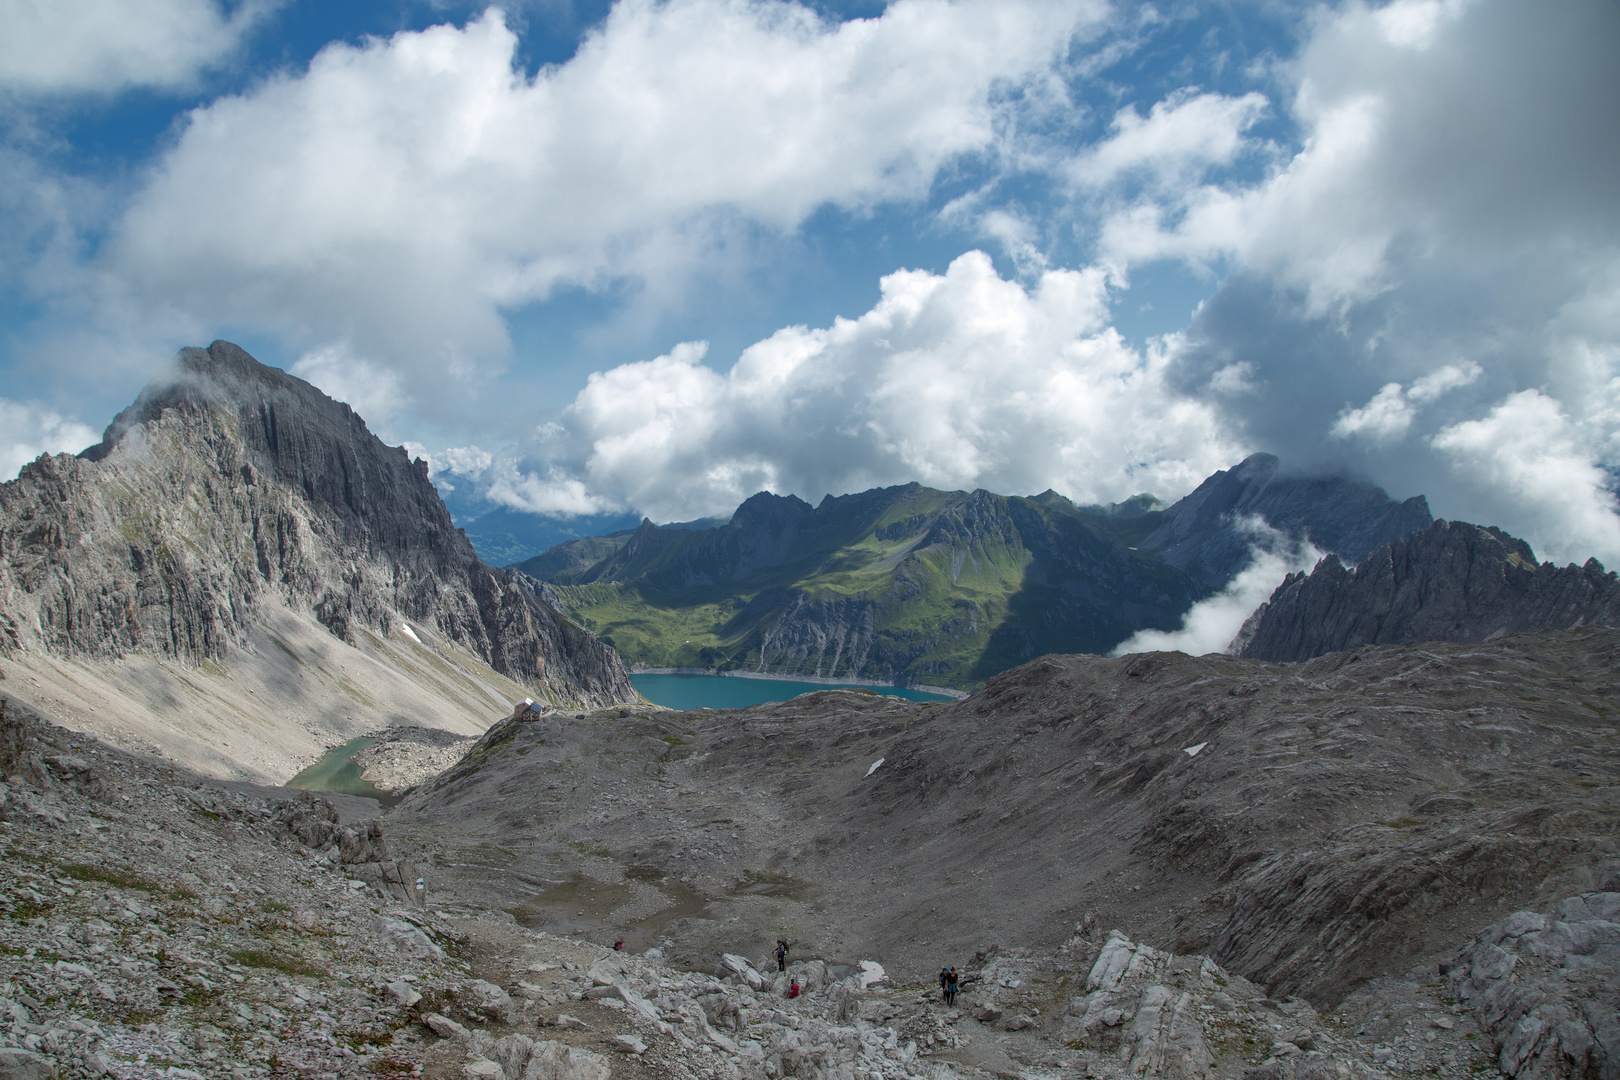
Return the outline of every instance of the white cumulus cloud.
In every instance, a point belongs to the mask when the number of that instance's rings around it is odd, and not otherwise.
[[[496,9],[468,23],[323,48],[303,74],[281,77],[191,112],[177,140],[113,230],[100,264],[110,312],[153,319],[164,312],[266,328],[307,349],[345,340],[365,356],[388,356],[423,384],[473,374],[508,348],[504,312],[548,296],[560,285],[592,288],[620,279],[677,289],[682,271],[750,229],[792,231],[820,206],[863,207],[924,197],[939,170],[962,156],[994,148],[1002,91],[1038,77],[1060,59],[1074,31],[1107,15],[1101,0],[896,0],[880,17],[828,23],[806,6],[773,0],[621,0],[567,62],[527,75],[514,60],[519,41]]]
[[[358,356],[345,342],[306,352],[291,367],[289,372],[317,386],[329,396],[350,405],[375,430],[388,424],[409,402],[398,373],[385,366]]]
[[[1211,93],[1196,94],[1182,90],[1154,104],[1144,119],[1133,105],[1116,113],[1109,137],[1076,158],[1069,167],[1073,180],[1085,186],[1100,187],[1133,175],[1145,178],[1156,184],[1184,187],[1211,166],[1229,164],[1250,145],[1244,134],[1267,112],[1268,100],[1257,92],[1235,97]]]
[[[1534,389],[1512,394],[1482,418],[1453,424],[1432,437],[1432,445],[1449,459],[1454,469],[1476,482],[1482,490],[1493,492],[1508,513],[1522,522],[1521,533],[1544,559],[1580,561],[1594,555],[1609,565],[1620,565],[1620,516],[1608,476],[1594,461],[1594,453],[1556,400]]]
[[[1406,435],[1421,406],[1436,400],[1452,389],[1471,384],[1481,376],[1482,370],[1477,363],[1470,362],[1460,365],[1446,365],[1416,380],[1407,389],[1397,382],[1387,383],[1362,407],[1346,407],[1330,429],[1330,435],[1339,438],[1361,437],[1375,443],[1387,443],[1397,441]]]
[[[15,479],[21,467],[44,453],[75,453],[99,441],[99,434],[83,423],[67,418],[36,402],[18,402],[0,398],[0,482]]]
[[[212,0],[0,0],[0,86],[27,94],[110,92],[136,87],[173,88],[193,83],[201,70],[217,65],[237,48],[246,34],[276,5],[268,0],[245,0],[231,5]]]
[[[706,367],[702,343],[688,343],[663,356],[594,374],[555,427],[543,431],[523,486],[508,484],[508,502],[534,509],[631,507],[660,521],[728,511],[759,489],[819,497],[914,480],[936,487],[1035,493],[1051,486],[1079,501],[1113,501],[1141,491],[1181,493],[1243,453],[1207,404],[1180,396],[1163,383],[1164,355],[1131,350],[1108,325],[1103,271],[1046,270],[1029,287],[1000,278],[986,255],[974,251],[955,260],[944,274],[901,270],[882,279],[882,299],[864,315],[821,329],[789,327],[748,348],[727,372]]]

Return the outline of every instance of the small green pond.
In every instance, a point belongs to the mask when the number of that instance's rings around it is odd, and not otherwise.
[[[314,791],[321,791],[376,799],[384,806],[391,806],[400,801],[398,797],[361,779],[362,767],[351,759],[356,753],[377,741],[374,737],[359,737],[330,750],[318,761],[299,773],[286,783],[286,787]]]

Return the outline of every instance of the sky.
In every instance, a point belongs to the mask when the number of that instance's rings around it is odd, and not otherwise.
[[[1424,493],[1437,516],[1500,525],[1551,559],[1620,563],[1620,90],[1620,6],[1608,1],[1428,0],[1294,5],[1273,0],[1136,4],[1091,0],[646,0],[328,4],[297,0],[0,0],[0,477],[42,453],[81,450],[184,347],[223,338],[351,403],[381,436],[423,455],[458,514],[502,508],[560,523],[723,516],[756,490],[820,498],[899,482],[1110,503],[1144,491],[1170,501],[1256,450],[1277,453],[1289,468],[1367,478],[1399,498]]]

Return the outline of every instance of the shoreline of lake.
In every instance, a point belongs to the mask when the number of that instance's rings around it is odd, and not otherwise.
[[[680,675],[734,678],[818,684],[841,687],[863,687],[904,689],[959,700],[969,697],[969,693],[955,688],[923,684],[905,685],[874,680],[805,675],[788,675],[739,670],[718,671],[697,667],[653,667],[637,664],[629,667],[629,675]]]

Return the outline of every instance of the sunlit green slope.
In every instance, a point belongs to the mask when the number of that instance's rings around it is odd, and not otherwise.
[[[778,673],[968,686],[1044,652],[1105,651],[1142,627],[1170,628],[1206,590],[1182,571],[1128,547],[1103,515],[1087,514],[1053,493],[1031,498],[933,490],[914,484],[826,499],[815,509],[797,498],[756,495],[723,527],[708,530],[660,529],[647,523],[631,534],[564,545],[520,567],[554,582],[571,616],[615,645],[629,661],[655,667],[743,668]],[[591,564],[590,558],[615,545],[618,549]]]

